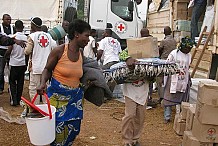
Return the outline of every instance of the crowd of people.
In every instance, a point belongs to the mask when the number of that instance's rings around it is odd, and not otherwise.
[[[121,60],[126,62],[127,66],[132,70],[138,59],[128,55],[128,48],[122,50],[119,41],[112,36],[113,33],[111,29],[105,29],[102,40],[98,42],[95,41],[96,34],[96,30],[91,28],[87,22],[78,19],[71,22],[64,21],[62,25],[67,34],[63,39],[54,41],[48,32],[47,26],[43,26],[42,21],[38,16],[31,19],[31,32],[27,37],[23,32],[23,22],[18,19],[15,23],[15,29],[11,24],[11,17],[7,14],[3,14],[3,23],[1,24],[0,45],[0,94],[3,94],[4,86],[4,69],[7,64],[10,70],[9,81],[10,105],[15,106],[20,105],[24,82],[24,74],[27,68],[30,74],[29,85],[29,90],[30,100],[34,97],[36,93],[42,95],[45,91],[49,97],[51,105],[56,106],[56,128],[56,140],[50,145],[72,145],[74,140],[79,133],[81,124],[83,117],[83,106],[82,101],[84,93],[84,89],[80,80],[84,74],[83,67],[84,60],[88,58],[92,60],[102,62],[99,69],[110,69],[111,66],[117,63]],[[191,59],[190,51],[194,45],[194,41],[188,37],[183,38],[178,46],[172,35],[171,28],[168,26],[164,28],[165,37],[160,43],[159,48],[160,58],[178,63],[180,71],[179,74],[168,76],[161,76],[156,78],[158,89],[159,100],[164,106],[164,120],[166,124],[171,121],[171,107],[179,104],[183,101],[188,101],[189,97],[190,78],[188,71]],[[125,99],[125,114],[122,120],[122,139],[125,146],[140,146],[139,140],[143,127],[145,116],[146,105],[152,100],[152,86],[153,82],[149,79],[145,79],[132,83],[127,83],[123,84],[123,95]],[[146,27],[141,30],[141,37],[152,37]],[[41,104],[38,98],[35,104]],[[112,93],[115,87],[110,88]],[[126,55],[121,55],[124,51]],[[15,35],[12,37],[9,35]]]

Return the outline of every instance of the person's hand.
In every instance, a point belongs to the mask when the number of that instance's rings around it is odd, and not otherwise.
[[[44,95],[43,94],[45,91],[46,87],[45,83],[44,85],[40,85],[37,89],[37,93],[40,95]]]
[[[26,46],[25,41],[21,40],[15,40],[17,39],[14,40],[16,44],[21,46],[23,48],[27,47]]]
[[[135,63],[138,61],[135,59],[130,57],[130,59],[129,57],[126,61],[126,63],[129,69],[133,70],[135,67]]]

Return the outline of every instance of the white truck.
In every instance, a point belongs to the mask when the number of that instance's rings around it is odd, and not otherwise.
[[[25,30],[28,35],[30,28],[30,19],[33,17],[39,17],[43,20],[43,24],[47,25],[50,29],[51,28],[58,24],[62,23],[63,19],[70,21],[72,21],[77,16],[76,9],[77,11],[78,0],[46,0],[48,1],[42,0],[0,0],[1,5],[0,14],[8,14],[11,16],[12,20],[12,24],[18,19],[23,21],[25,26]]]
[[[143,26],[143,22],[139,16],[138,14],[137,5],[142,1],[140,0],[85,0],[84,8],[84,12],[85,20],[87,20],[93,29],[96,29],[98,33],[98,37],[100,38],[102,33],[104,29],[109,28],[111,28],[113,32],[113,36],[118,39],[121,43],[122,48],[126,48],[126,39],[131,38],[135,38],[140,36],[140,30],[141,30]]]

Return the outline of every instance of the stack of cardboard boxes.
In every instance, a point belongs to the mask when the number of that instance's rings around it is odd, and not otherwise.
[[[193,108],[195,107],[189,107],[187,114],[186,121],[186,130],[184,133],[182,146],[213,146],[217,145],[218,141],[218,85],[217,81],[216,83],[201,82],[199,83],[198,92],[198,96],[197,100],[196,109]]]
[[[178,110],[176,116],[175,114],[174,124],[173,128],[176,133],[181,136],[183,135],[186,128],[187,116],[188,111],[190,106],[192,107],[195,105],[191,104],[190,104],[186,102],[182,102],[181,107],[181,112],[178,112]]]

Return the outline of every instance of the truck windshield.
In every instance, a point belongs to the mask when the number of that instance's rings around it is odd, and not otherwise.
[[[133,21],[133,12],[130,12],[128,9],[128,0],[111,0],[111,11],[118,16],[126,21]]]

